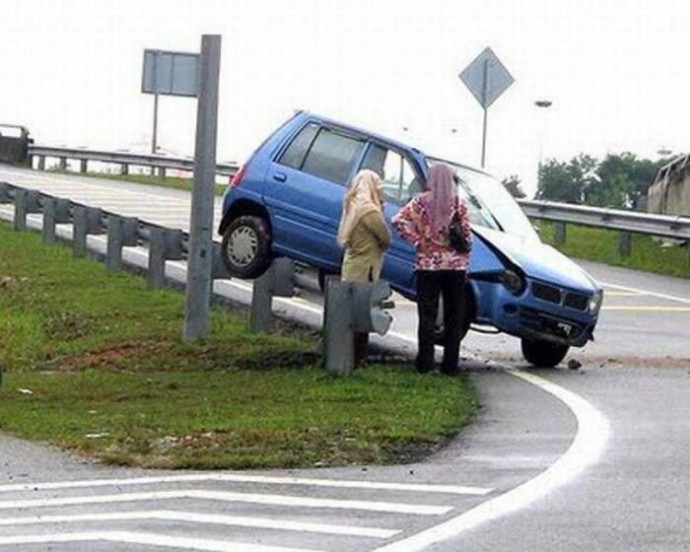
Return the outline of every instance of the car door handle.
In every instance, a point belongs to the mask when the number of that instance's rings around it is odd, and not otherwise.
[[[284,173],[276,173],[273,175],[273,179],[279,182],[285,182],[287,178],[287,175]]]

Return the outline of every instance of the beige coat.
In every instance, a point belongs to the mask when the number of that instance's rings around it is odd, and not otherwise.
[[[345,251],[342,268],[342,281],[365,282],[375,281],[379,279],[383,262],[383,256],[391,241],[391,234],[380,211],[370,211],[362,216],[352,230]]]

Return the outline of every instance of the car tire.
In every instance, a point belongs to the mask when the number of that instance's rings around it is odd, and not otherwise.
[[[231,275],[246,279],[252,279],[260,277],[269,267],[273,258],[271,246],[272,239],[269,225],[264,218],[252,215],[244,215],[233,219],[224,231],[221,248],[221,256]]]
[[[566,355],[569,349],[568,345],[559,344],[543,340],[522,339],[521,343],[521,347],[524,358],[531,364],[536,367],[554,367],[560,363]]]

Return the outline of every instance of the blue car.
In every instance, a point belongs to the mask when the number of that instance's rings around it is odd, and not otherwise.
[[[422,191],[429,167],[438,162],[447,163],[456,170],[459,195],[465,198],[470,208],[474,241],[468,280],[467,307],[469,315],[464,331],[472,324],[492,327],[521,339],[524,358],[536,366],[555,366],[566,356],[569,347],[582,347],[592,338],[603,296],[601,288],[583,269],[553,248],[543,243],[520,207],[500,182],[486,173],[452,162],[436,158],[405,144],[301,110],[268,137],[232,179],[223,200],[223,214],[218,230],[222,238],[222,257],[232,275],[249,279],[258,277],[266,271],[275,256],[285,256],[313,266],[323,275],[339,273],[343,253],[336,241],[344,195],[353,177],[360,169],[369,168],[384,176],[385,215],[388,222],[410,198]],[[411,300],[415,299],[414,249],[393,230],[393,241],[385,257],[382,277],[398,292]]]

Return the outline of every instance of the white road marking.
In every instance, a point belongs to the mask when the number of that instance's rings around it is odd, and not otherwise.
[[[197,539],[148,533],[113,531],[96,533],[94,532],[63,534],[64,533],[26,536],[0,537],[0,545],[22,545],[52,543],[87,542],[95,542],[102,541],[164,547],[179,549],[214,552],[320,552],[312,549],[298,549],[275,546],[248,544],[206,539]]]
[[[690,307],[668,306],[602,306],[602,310],[611,311],[632,311],[655,312],[690,312]]]
[[[561,400],[574,414],[578,423],[578,429],[575,437],[569,448],[563,456],[541,474],[506,493],[487,501],[464,513],[438,525],[407,538],[378,548],[371,552],[414,552],[424,550],[436,543],[456,537],[462,532],[494,519],[519,510],[557,488],[566,484],[598,460],[605,448],[609,432],[609,424],[605,417],[595,408],[580,396],[531,373],[516,370],[509,373],[541,388]]]
[[[690,299],[680,297],[672,295],[658,293],[631,287],[623,286],[607,283],[602,283],[602,285],[616,289],[622,290],[642,295],[646,295],[659,298],[690,304]],[[604,293],[606,294],[606,290]]]
[[[320,533],[339,535],[357,536],[386,539],[394,536],[401,531],[361,526],[351,526],[317,523],[286,521],[275,519],[207,514],[185,511],[173,511],[161,510],[159,511],[128,512],[70,515],[31,516],[0,519],[0,526],[11,526],[45,524],[80,523],[96,521],[133,521],[150,520],[173,521],[188,523],[223,525],[273,529],[278,530]]]
[[[281,495],[195,490],[181,490],[179,491],[170,491],[130,493],[103,495],[21,500],[10,500],[0,503],[0,510],[91,504],[108,504],[126,502],[180,499],[190,499],[235,502],[307,508],[354,509],[358,510],[421,515],[442,515],[453,509],[452,507],[372,501],[327,499]]]
[[[204,473],[168,476],[156,476],[122,479],[109,479],[68,481],[28,484],[14,484],[0,486],[0,493],[20,491],[30,491],[111,486],[144,485],[150,484],[204,482],[204,481],[219,482],[248,483],[345,488],[355,489],[434,493],[445,493],[467,495],[484,495],[490,493],[493,489],[476,487],[448,485],[438,485],[391,483],[384,482],[348,480],[283,477],[227,473],[211,474]]]

